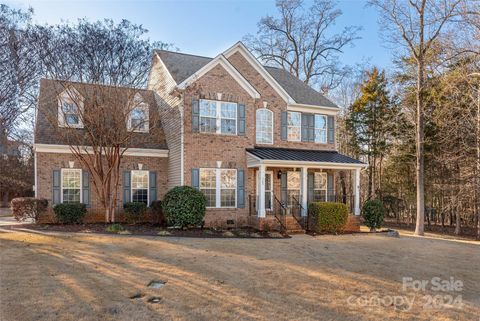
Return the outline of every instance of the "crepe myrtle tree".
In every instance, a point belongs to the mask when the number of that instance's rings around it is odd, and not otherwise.
[[[119,198],[120,170],[125,153],[131,146],[140,146],[145,139],[152,141],[160,132],[158,112],[153,105],[153,101],[145,102],[145,92],[138,89],[145,87],[154,48],[167,48],[171,45],[151,41],[144,37],[148,30],[124,20],[117,24],[110,20],[91,22],[81,19],[75,24],[68,24],[37,26],[29,33],[32,54],[36,55],[41,63],[43,76],[59,80],[49,94],[55,96],[47,98],[59,101],[59,108],[38,110],[56,131],[56,135],[68,144],[73,155],[90,173],[94,189],[105,212],[105,222],[114,222]],[[147,114],[145,118],[139,117],[142,113]],[[61,97],[67,102],[62,103]],[[142,132],[148,130],[148,134]]]

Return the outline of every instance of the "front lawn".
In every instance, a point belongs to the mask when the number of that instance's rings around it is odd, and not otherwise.
[[[410,237],[390,238],[382,235],[362,234],[311,237],[307,235],[298,235],[288,239],[217,239],[61,233],[45,231],[26,231],[0,229],[0,315],[2,321],[115,320],[380,320],[476,320],[480,314],[480,248],[478,243]],[[411,280],[430,280],[435,277],[445,280],[460,280],[463,285],[460,291],[439,293],[429,288],[416,292],[410,287],[402,290],[402,277]],[[460,296],[464,305],[425,306],[425,297],[438,294]],[[400,302],[390,303],[387,298],[404,297],[415,298],[412,306]],[[375,298],[383,299],[379,305]]]

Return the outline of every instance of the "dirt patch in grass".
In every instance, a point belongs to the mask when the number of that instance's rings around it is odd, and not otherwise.
[[[4,228],[15,229],[28,229],[40,231],[79,233],[106,234],[122,234],[129,235],[152,236],[181,237],[212,238],[289,238],[287,236],[275,231],[266,232],[257,230],[250,228],[245,228],[227,229],[229,230],[204,228],[179,229],[165,228],[150,224],[143,224],[131,225],[121,224],[122,230],[110,232],[110,224],[74,224],[70,225],[52,224],[22,224],[20,225],[3,226]]]

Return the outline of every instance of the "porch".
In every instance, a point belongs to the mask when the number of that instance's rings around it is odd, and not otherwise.
[[[356,216],[360,215],[360,169],[367,167],[364,163],[333,151],[323,151],[257,147],[252,149],[247,149],[247,165],[249,169],[248,175],[251,181],[251,192],[248,196],[250,217],[268,221],[276,221],[284,229],[304,230],[308,228],[307,214],[309,202],[341,202],[346,204],[351,214]],[[352,182],[350,190],[346,188],[345,179]]]

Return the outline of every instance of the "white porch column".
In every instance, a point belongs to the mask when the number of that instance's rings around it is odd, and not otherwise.
[[[355,174],[354,187],[355,191],[354,196],[354,214],[356,215],[360,215],[360,173],[361,169],[360,168],[356,168],[358,169],[355,169]]]
[[[265,211],[265,165],[260,165],[259,170],[259,180],[258,184],[259,188],[258,193],[257,216],[261,218],[264,218],[266,214]]]
[[[301,215],[303,216],[307,216],[307,209],[308,203],[307,205],[308,187],[308,183],[307,185],[308,177],[308,168],[306,167],[302,167],[301,170],[301,204],[303,208],[302,211]]]

